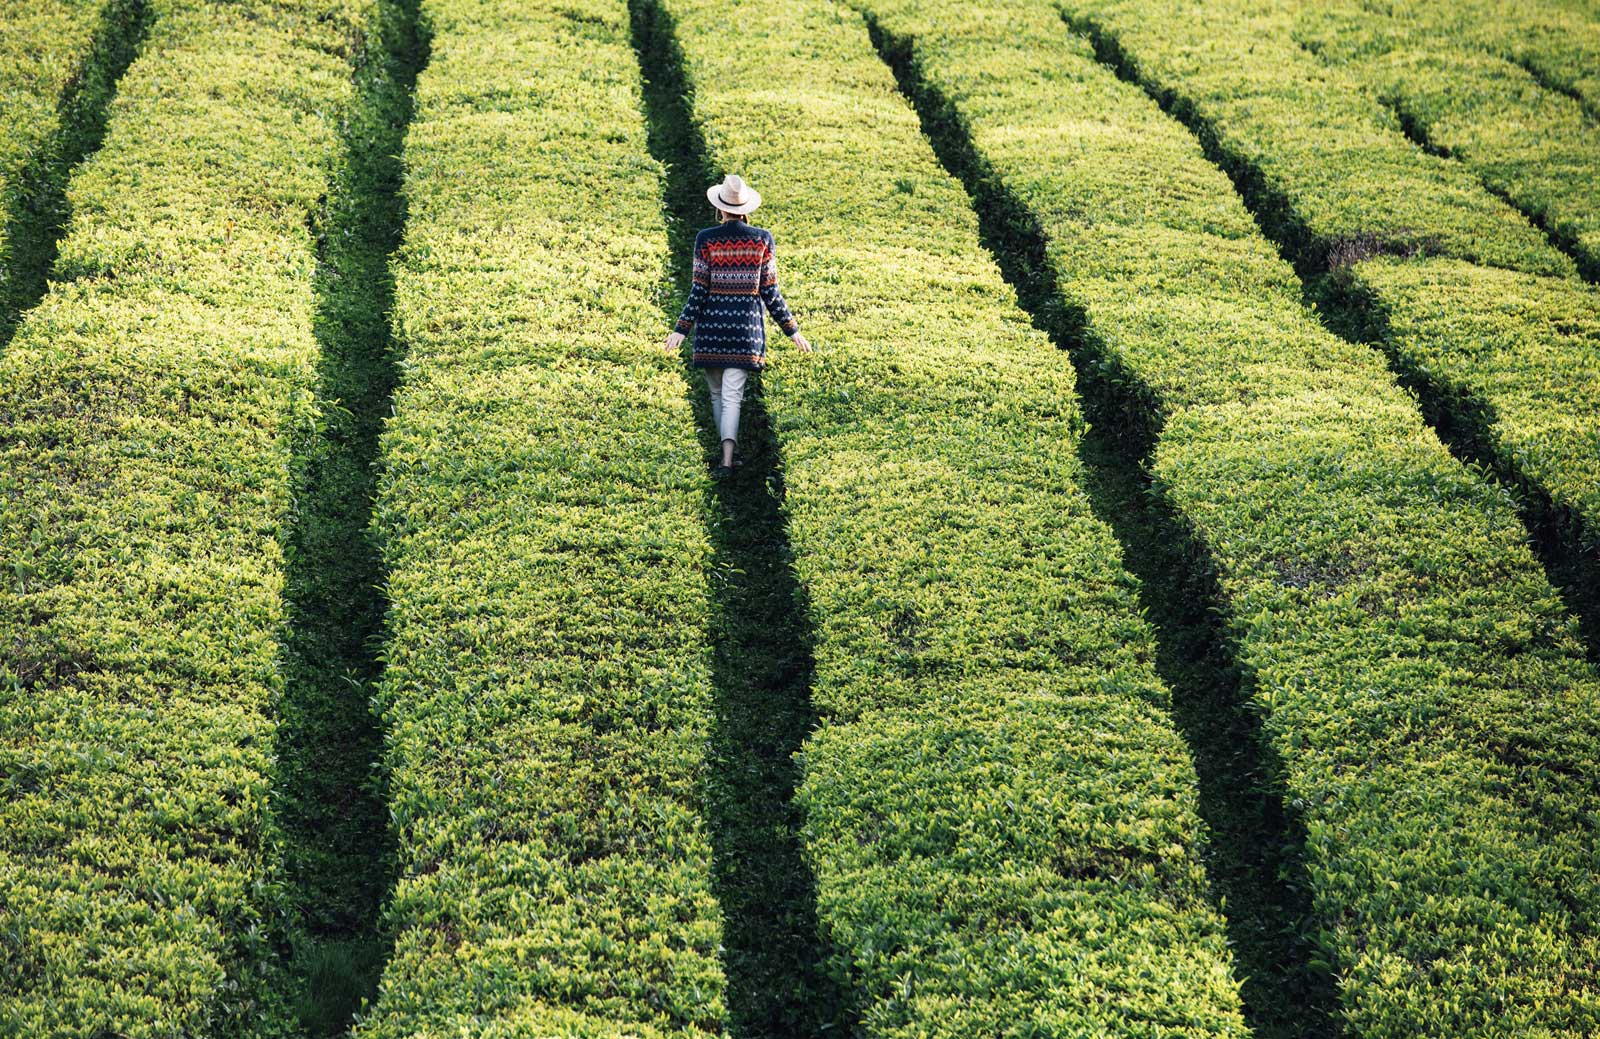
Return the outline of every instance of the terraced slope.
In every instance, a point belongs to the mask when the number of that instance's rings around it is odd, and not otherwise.
[[[381,478],[374,520],[388,576],[386,670],[377,695],[388,727],[387,764],[401,876],[385,916],[397,940],[361,1036],[718,1035],[725,1021],[720,910],[714,899],[702,792],[712,718],[703,468],[677,360],[653,351],[666,254],[659,166],[649,157],[625,6],[613,0],[427,0],[421,8],[432,42],[404,152],[409,219],[396,273],[396,331],[403,354],[394,415],[380,441]]]
[[[1217,566],[1226,627],[1289,798],[1305,822],[1305,863],[1324,957],[1340,984],[1339,1026],[1347,1036],[1590,1035],[1600,1023],[1595,940],[1597,759],[1600,748],[1600,684],[1575,638],[1575,626],[1529,552],[1509,498],[1451,457],[1375,354],[1325,332],[1299,301],[1299,283],[1194,138],[1133,86],[1116,78],[1045,2],[988,7],[866,0],[893,51],[902,54],[924,110],[995,226],[1037,229],[1035,276],[1054,292],[1058,328],[1079,361],[1122,399],[1128,426],[1152,431],[1155,485]],[[1197,51],[1174,51],[1162,61],[1197,61]],[[1158,38],[1129,21],[1127,31],[1141,40]]]
[[[72,180],[73,215],[49,291],[0,358],[0,645],[0,778],[0,1032],[38,1037],[279,1034],[283,984],[274,967],[285,907],[268,804],[284,568],[278,536],[290,506],[292,442],[308,427],[318,356],[312,329],[314,248],[306,223],[328,187],[337,117],[349,99],[352,53],[372,9],[360,0],[259,0],[219,6],[194,0],[151,0],[149,38],[118,88],[104,145]]]
[[[1027,320],[984,249],[960,185],[939,166],[857,17],[819,0],[774,6],[671,0],[637,4],[646,68],[679,65],[693,101],[677,114],[686,148],[666,158],[705,177],[740,171],[768,198],[758,217],[775,232],[783,289],[819,352],[806,358],[779,344],[762,383],[780,456],[783,503],[798,583],[809,610],[815,664],[812,692],[820,726],[801,749],[802,849],[817,878],[816,915],[864,1036],[987,1034],[1238,1035],[1245,1033],[1219,914],[1205,898],[1193,767],[1168,715],[1169,695],[1153,670],[1154,645],[1110,530],[1092,516],[1076,451],[1084,429],[1070,370]],[[894,171],[873,190],[840,195],[862,170]],[[729,47],[728,25],[741,25],[737,47]]]

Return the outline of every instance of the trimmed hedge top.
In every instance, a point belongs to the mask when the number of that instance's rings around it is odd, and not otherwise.
[[[25,223],[44,202],[41,196],[48,186],[64,181],[62,137],[70,130],[73,97],[84,92],[84,79],[96,76],[99,70],[87,66],[97,46],[97,32],[123,19],[135,5],[129,0],[58,0],[52,3],[10,3],[0,13],[0,139],[0,329],[11,329],[26,296],[16,266],[33,260],[10,239],[19,216]]]
[[[1533,273],[1571,275],[1575,267],[1513,208],[1492,195],[1460,163],[1422,152],[1406,138],[1396,115],[1372,96],[1346,68],[1328,66],[1292,39],[1293,15],[1284,4],[1250,4],[1240,0],[1181,7],[1170,0],[1067,0],[1061,6],[1075,25],[1090,27],[1176,115],[1199,123],[1213,157],[1260,197],[1262,217],[1298,264],[1313,272],[1372,253],[1440,255]]]
[[[712,715],[704,469],[678,364],[653,350],[667,255],[659,166],[648,156],[638,76],[622,0],[432,0],[423,6],[432,42],[404,152],[409,221],[396,272],[396,332],[404,351],[394,417],[383,436],[375,531],[384,544],[390,607],[380,703],[387,723],[392,817],[402,873],[386,917],[397,936],[375,1006],[357,1030],[364,1039],[426,1035],[717,1035],[725,1025],[720,913],[711,889],[711,849],[700,803]]]
[[[1452,260],[1401,261],[1385,258],[1364,262],[1351,271],[1349,286],[1363,302],[1369,323],[1361,331],[1381,341],[1402,371],[1428,385],[1478,451],[1512,478],[1525,480],[1550,500],[1571,525],[1590,568],[1600,564],[1600,292],[1580,283],[1482,267]]]
[[[1360,77],[1361,64],[1327,65],[1295,44],[1290,34],[1315,18],[1299,0],[1278,0],[1243,17],[1193,22],[1161,1],[1073,0],[1063,5],[1071,21],[1088,28],[1103,59],[1113,59],[1199,134],[1209,153],[1242,187],[1266,230],[1305,268],[1333,263],[1331,276],[1310,283],[1345,331],[1379,341],[1399,368],[1428,395],[1432,415],[1503,473],[1555,505],[1556,537],[1577,561],[1579,587],[1600,574],[1594,515],[1600,454],[1594,446],[1596,360],[1582,330],[1600,311],[1600,297],[1575,282],[1572,261],[1547,244],[1542,251],[1560,264],[1530,263],[1518,243],[1540,233],[1532,224],[1508,225],[1503,217],[1517,214],[1497,202],[1446,213],[1421,176],[1434,166],[1499,184],[1530,211],[1545,214],[1582,260],[1591,192],[1569,172],[1553,195],[1539,186],[1555,168],[1548,158],[1560,150],[1569,166],[1587,169],[1598,138],[1573,110],[1563,125],[1574,135],[1558,145],[1533,132],[1547,106],[1527,111],[1459,66],[1453,97],[1474,97],[1498,116],[1471,139],[1465,163],[1426,155],[1394,131],[1375,135],[1355,118],[1362,110],[1378,121],[1394,116]],[[1385,244],[1397,225],[1438,240],[1410,260],[1426,266],[1408,272]],[[1529,318],[1518,345],[1508,346],[1493,313],[1518,308]],[[1378,41],[1343,36],[1343,46],[1362,52],[1387,45],[1375,13],[1357,19]],[[1404,72],[1397,106],[1424,122],[1429,100],[1404,92],[1422,80]],[[1519,98],[1531,85],[1523,71],[1505,66],[1494,74],[1501,86],[1520,77]],[[1339,236],[1359,222],[1373,231],[1366,239]],[[1487,247],[1462,248],[1461,234]],[[1174,24],[1170,34],[1151,30],[1164,21]],[[1440,308],[1460,319],[1436,320]],[[1336,88],[1337,104],[1321,95]],[[1573,105],[1551,96],[1549,106]]]
[[[887,33],[911,41],[913,67],[976,154],[984,197],[1041,228],[1060,303],[1079,325],[1082,360],[1107,376],[1135,421],[1160,431],[1151,464],[1158,490],[1217,565],[1225,622],[1289,803],[1308,833],[1303,854],[1325,960],[1339,975],[1345,1032],[1353,1036],[1590,1035],[1600,1024],[1595,928],[1600,866],[1594,822],[1600,799],[1600,687],[1574,636],[1575,627],[1532,557],[1508,496],[1451,458],[1374,352],[1328,334],[1298,302],[1297,279],[1260,236],[1239,234],[1250,221],[1237,194],[1190,134],[1097,62],[1089,45],[1068,32],[1049,3],[993,6],[865,0]],[[1174,31],[1158,19],[1139,39]],[[1170,61],[1200,61],[1191,50]]]
[[[1399,3],[1380,12],[1353,2],[1325,3],[1281,0],[1293,19],[1292,36],[1326,62],[1343,68],[1393,109],[1425,146],[1460,160],[1496,192],[1526,213],[1573,255],[1586,278],[1600,279],[1600,209],[1592,202],[1600,193],[1600,127],[1577,100],[1543,87],[1535,75],[1484,35],[1476,21],[1466,21],[1453,4]],[[1578,35],[1600,46],[1600,22]]]

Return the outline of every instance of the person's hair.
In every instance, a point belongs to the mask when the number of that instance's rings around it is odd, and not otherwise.
[[[729,212],[718,208],[719,220],[725,222],[726,220],[733,219],[747,222],[745,214],[738,214]]]

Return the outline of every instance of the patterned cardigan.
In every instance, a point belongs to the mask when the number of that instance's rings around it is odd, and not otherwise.
[[[763,305],[787,336],[798,333],[798,325],[778,288],[773,237],[769,231],[735,219],[698,232],[694,248],[692,289],[676,324],[676,331],[694,334],[691,363],[696,367],[732,367],[759,371],[763,365],[766,340]]]

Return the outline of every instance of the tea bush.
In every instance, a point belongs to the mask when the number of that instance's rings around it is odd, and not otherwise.
[[[1600,291],[1578,283],[1440,259],[1403,261],[1382,257],[1334,274],[1328,292],[1354,302],[1351,331],[1381,344],[1404,376],[1425,390],[1428,415],[1519,489],[1570,568],[1569,589],[1593,625],[1600,602]]]
[[[144,4],[141,0],[63,0],[47,4],[13,4],[0,14],[0,174],[0,346],[14,328],[18,313],[36,294],[45,259],[35,238],[48,234],[63,218],[58,197],[68,176],[67,164],[83,149],[111,89],[113,77],[130,56]]]
[[[1397,4],[1381,13],[1352,3],[1312,4],[1286,0],[1284,7],[1294,14],[1293,37],[1328,63],[1342,68],[1396,111],[1409,132],[1431,149],[1458,159],[1479,175],[1488,187],[1530,216],[1572,255],[1588,279],[1600,278],[1600,216],[1591,201],[1600,191],[1600,128],[1575,99],[1545,88],[1533,74],[1501,53],[1472,46],[1471,27],[1459,25],[1461,13],[1439,4]],[[1600,25],[1591,34],[1600,39]]]
[[[1487,349],[1472,321],[1433,321],[1436,308],[1481,314],[1486,302],[1511,283],[1542,312],[1596,316],[1600,297],[1575,289],[1574,262],[1548,243],[1532,244],[1542,233],[1484,190],[1468,191],[1462,180],[1473,175],[1464,163],[1426,154],[1384,123],[1397,117],[1365,89],[1349,64],[1326,65],[1292,40],[1300,4],[1283,0],[1264,6],[1208,5],[1203,16],[1172,18],[1168,4],[1140,0],[1063,0],[1068,19],[1089,33],[1100,57],[1135,79],[1197,133],[1211,158],[1225,167],[1243,191],[1261,224],[1299,268],[1333,328],[1373,338],[1432,404],[1435,420],[1490,448],[1484,458],[1533,491],[1533,523],[1554,530],[1550,552],[1577,558],[1576,576],[1564,582],[1575,601],[1591,601],[1597,532],[1589,526],[1582,498],[1596,486],[1593,434],[1594,348],[1579,333],[1540,337],[1537,360],[1502,348]],[[1459,259],[1445,278],[1419,271],[1402,276],[1391,257]],[[1591,128],[1561,146],[1579,167],[1596,140]],[[1582,178],[1569,177],[1573,212],[1590,209]],[[1399,277],[1431,284],[1425,296],[1400,288]],[[1573,429],[1575,436],[1549,437],[1551,425]],[[1509,112],[1504,123],[1512,127],[1533,117]],[[1509,279],[1492,268],[1547,277]],[[1531,170],[1543,162],[1526,155]]]
[[[1092,516],[1076,451],[1084,430],[1071,368],[1028,321],[985,250],[962,186],[941,168],[857,16],[822,0],[735,5],[668,0],[645,6],[651,63],[680,62],[691,90],[692,124],[705,144],[704,173],[739,172],[766,196],[755,218],[775,231],[782,286],[818,351],[808,358],[781,346],[762,381],[782,461],[783,508],[814,633],[813,699],[821,724],[800,750],[803,851],[817,878],[817,920],[867,1036],[1058,1034],[1210,1036],[1245,1034],[1221,918],[1205,896],[1194,768],[1167,712],[1170,695],[1153,670],[1154,642],[1112,532]]]

